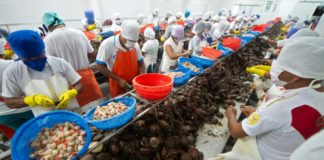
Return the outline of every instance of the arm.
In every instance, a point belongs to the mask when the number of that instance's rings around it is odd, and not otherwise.
[[[18,109],[28,106],[24,101],[24,98],[26,97],[22,97],[8,98],[4,97],[4,101],[8,108],[13,109]]]
[[[78,92],[79,93],[82,91],[83,87],[82,83],[81,83],[79,80],[76,84],[72,85],[71,89],[76,89]]]
[[[109,70],[105,65],[101,64],[96,64],[96,66],[95,66],[98,71],[105,76],[113,79],[117,81],[119,81],[121,78]]]
[[[145,73],[145,65],[143,60],[139,62],[138,63],[139,71],[139,75]]]
[[[228,126],[230,133],[233,138],[241,138],[247,136],[247,135],[244,131],[242,127],[242,124],[237,121],[236,118],[236,111],[233,106],[229,106],[226,110],[225,114],[228,119]]]
[[[187,51],[183,53],[178,54],[174,53],[173,49],[172,49],[171,45],[166,45],[165,49],[166,47],[166,52],[171,59],[176,59],[182,56],[184,56],[189,55],[190,51]]]

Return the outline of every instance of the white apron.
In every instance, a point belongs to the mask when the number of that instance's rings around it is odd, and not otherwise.
[[[260,155],[256,140],[256,137],[245,137],[237,140],[231,152],[227,152],[222,154],[220,154],[213,158],[209,158],[208,160],[262,160],[261,155]]]
[[[54,74],[54,75],[45,80],[31,79],[30,75],[28,74],[28,79],[26,84],[24,90],[26,96],[30,96],[36,94],[41,94],[46,96],[52,99],[55,103],[56,104],[58,104],[58,99],[59,95],[60,95],[69,89],[69,84],[66,78],[56,72],[51,66],[48,62],[47,62]],[[35,106],[30,108],[35,116],[45,113],[49,111],[56,110],[56,106],[47,107]],[[75,98],[71,100],[71,101],[67,108],[69,110],[73,109],[74,108],[78,108],[79,106]],[[28,73],[27,67],[26,65],[26,73]]]

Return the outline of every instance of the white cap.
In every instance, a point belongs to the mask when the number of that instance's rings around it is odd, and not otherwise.
[[[168,25],[172,23],[176,23],[177,22],[176,17],[172,16],[168,18],[168,23],[167,21]]]
[[[166,14],[166,18],[167,16],[168,18],[172,16],[172,14],[169,10]]]
[[[147,27],[144,31],[144,36],[145,38],[154,39],[155,37],[155,33],[153,29],[149,27]]]
[[[136,19],[137,17],[137,21],[138,20],[142,23],[144,19],[144,14],[142,13],[138,13]]]
[[[183,13],[181,12],[177,12],[176,17],[177,18],[182,18],[183,17]]]
[[[313,79],[324,79],[324,67],[323,63],[324,59],[324,38],[316,37],[299,37],[290,40],[283,48],[277,59],[278,62],[282,69],[302,78]]]
[[[154,8],[152,12],[153,15],[158,15],[159,13],[159,9],[158,8]]]
[[[210,16],[208,12],[204,14],[206,15],[203,16],[203,20],[209,20],[210,18]]]
[[[219,21],[220,19],[218,15],[216,15],[212,17],[212,20],[215,21]]]
[[[120,13],[116,13],[113,15],[114,19],[114,20],[119,19],[121,19],[121,17]]]
[[[172,29],[171,34],[172,36],[180,39],[184,39],[184,27],[180,25],[175,25],[171,27],[173,28]]]
[[[203,13],[199,12],[195,15],[195,20],[202,19],[202,14]]]
[[[193,28],[192,32],[195,34],[197,34],[204,31],[206,28],[206,23],[204,22],[200,22],[196,24],[195,25]]]
[[[299,19],[299,17],[295,16],[292,18],[291,17],[291,21],[297,22]]]
[[[131,21],[125,21],[127,22],[123,22],[121,28],[121,35],[125,38],[129,40],[136,41],[139,39],[140,27],[137,22]]]
[[[299,30],[288,39],[285,39],[277,41],[277,45],[278,47],[282,47],[288,42],[289,42],[290,39],[292,39],[300,37],[308,36],[309,37],[319,37],[319,34],[316,32],[306,28],[303,28]]]
[[[212,26],[212,24],[208,22],[206,22],[206,30],[211,30]]]

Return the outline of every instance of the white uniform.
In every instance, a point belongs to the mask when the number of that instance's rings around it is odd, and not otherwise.
[[[110,30],[115,32],[116,31],[121,31],[121,25],[118,25],[116,24],[114,22],[110,28]]]
[[[311,136],[320,131],[322,126],[318,125],[318,120],[321,120],[324,114],[324,110],[323,106],[324,102],[324,93],[316,91],[307,87],[294,90],[286,90],[282,97],[272,99],[259,107],[256,112],[253,113],[247,118],[242,121],[243,130],[250,136],[256,136],[257,144],[260,154],[263,160],[272,160],[277,159],[281,160],[288,159],[293,151],[307,139]]]
[[[20,109],[11,109],[6,106],[4,102],[0,101],[0,116],[2,115],[6,115],[18,113],[24,112],[29,110],[31,109],[27,107]],[[1,84],[0,89],[0,95],[2,92],[2,81],[4,73],[4,70],[14,62],[11,60],[6,60],[0,59],[0,86]]]
[[[116,59],[117,48],[118,49],[125,51],[126,51],[121,45],[119,38],[120,35],[118,35],[109,38],[103,41],[100,46],[98,52],[96,59],[96,63],[99,64],[106,64],[108,69],[111,70],[112,70]],[[139,46],[136,42],[135,48],[138,61],[139,62],[143,60],[143,57]]]
[[[159,43],[158,40],[155,39],[151,40],[151,39],[144,43],[144,44],[142,48],[142,52],[145,52],[146,53],[144,57],[144,61],[146,65],[146,66],[155,64],[157,61],[157,56],[159,47]]]
[[[72,28],[68,28],[64,27],[65,28],[60,28],[56,29],[45,38],[44,43],[45,41],[46,53],[48,55],[61,58],[65,60],[70,63],[75,70],[78,70],[85,69],[89,68],[88,53],[92,53],[94,50],[84,33],[78,30]]]
[[[183,42],[179,42],[178,45],[173,41],[172,37],[171,37],[165,41],[164,44],[164,51],[161,63],[161,72],[169,72],[171,66],[173,66],[177,65],[177,59],[174,60],[169,57],[166,51],[166,45],[170,45],[172,47],[173,51],[175,54],[179,54],[182,53],[183,49]]]
[[[93,30],[92,30],[95,34],[99,34],[101,29],[102,29],[102,26],[99,20],[95,19],[95,22],[93,23],[95,23],[97,28]],[[82,24],[85,25],[89,25],[89,24],[86,18],[84,19],[82,19]]]
[[[155,26],[159,25],[160,20],[158,16],[157,17],[153,17],[152,13],[151,15],[148,16],[148,24],[153,24]]]
[[[324,143],[322,143],[324,139],[324,130],[322,130],[322,131],[313,136],[300,146],[295,150],[290,158],[290,160],[321,160],[323,159],[324,147]]]
[[[25,86],[28,81],[28,76],[32,79],[46,79],[54,74],[52,70],[49,65],[50,62],[52,68],[67,79],[71,85],[77,83],[81,78],[79,74],[72,68],[70,64],[62,59],[54,57],[48,56],[47,57],[47,63],[43,71],[39,72],[29,68],[21,61],[17,61],[13,63],[10,67],[7,68],[4,74],[3,81],[2,91],[2,95],[7,98],[12,98],[16,97],[25,96],[24,89]],[[27,72],[24,71],[27,69]]]
[[[190,41],[189,43],[188,50],[192,50],[194,56],[195,55],[200,55],[201,53],[201,47],[203,47],[207,46],[207,42],[202,38],[202,39],[197,35],[195,35]]]

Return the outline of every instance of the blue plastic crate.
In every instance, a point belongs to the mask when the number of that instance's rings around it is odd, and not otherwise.
[[[123,98],[112,99],[103,103],[99,105],[101,107],[106,105],[111,102],[120,102],[126,105],[128,108],[127,110],[119,114],[107,119],[101,120],[93,120],[93,113],[95,112],[96,108],[96,107],[87,112],[86,116],[85,114],[85,119],[87,120],[89,124],[99,129],[105,130],[109,130],[114,129],[120,127],[124,125],[132,119],[135,114],[136,109],[135,104],[136,106],[136,99],[135,99],[131,97],[121,97]]]
[[[224,45],[219,44],[217,47],[217,49],[223,52],[223,53],[221,57],[221,58],[224,57],[225,57],[233,52],[233,50],[223,46]]]
[[[262,33],[254,31],[249,31],[245,34],[251,34],[257,36],[258,36]]]
[[[177,77],[174,78],[174,82],[173,86],[176,87],[182,86],[182,85],[186,84],[189,80],[191,76],[191,72],[192,72],[190,69],[186,68],[179,68],[175,70],[170,71],[173,72],[180,72],[185,73],[181,76]]]
[[[79,126],[86,132],[86,136],[85,143],[81,150],[77,153],[78,154],[71,159],[75,160],[86,152],[90,144],[92,135],[90,128],[86,121],[79,115],[75,113],[68,111],[53,111],[46,113],[42,114],[30,120],[20,127],[16,132],[11,142],[11,158],[14,160],[32,160],[29,157],[33,150],[30,146],[30,144],[38,135],[41,130],[45,128],[50,128],[57,124],[61,123],[70,122],[75,124]]]
[[[207,68],[211,66],[216,62],[214,61],[206,58],[202,58],[197,56],[191,56],[190,59],[194,62],[200,64],[203,68]]]
[[[199,68],[199,72],[197,72],[191,71],[191,76],[196,76],[202,73],[203,73],[204,69],[203,68],[200,64],[197,63],[192,61],[191,59],[185,57],[182,57],[178,58],[178,68],[182,69],[185,68],[187,68],[183,66],[182,63],[187,62],[189,62],[194,65],[198,68]]]

